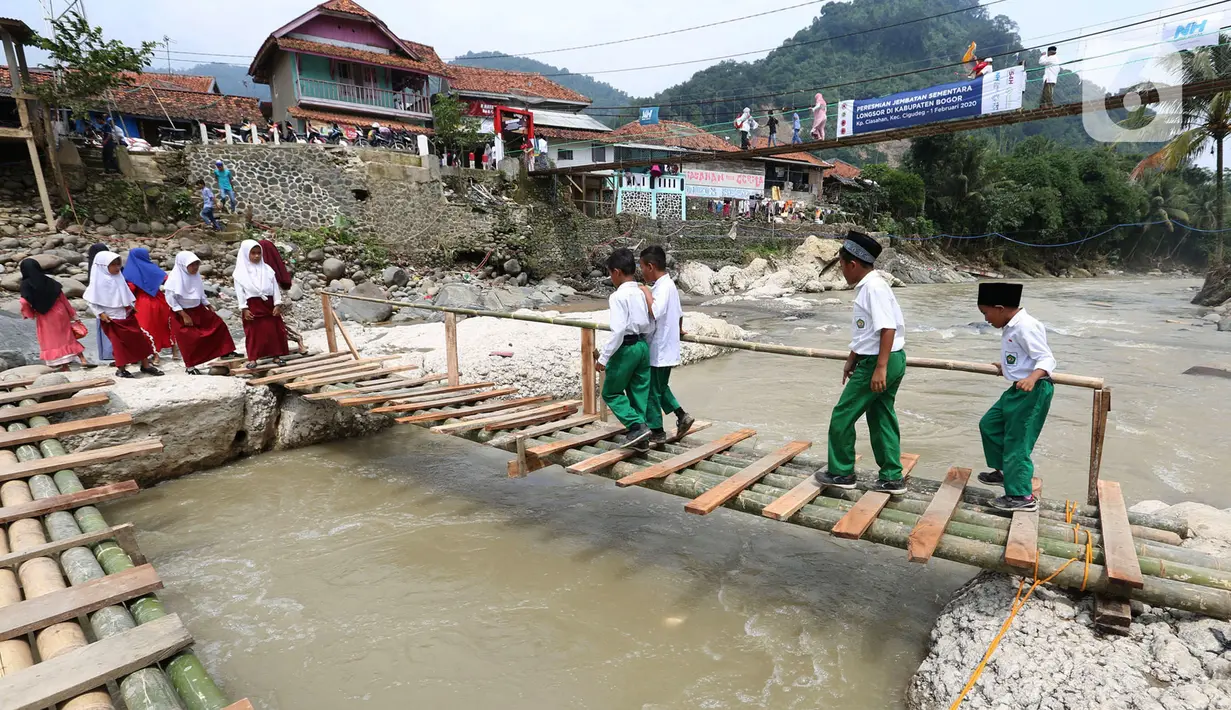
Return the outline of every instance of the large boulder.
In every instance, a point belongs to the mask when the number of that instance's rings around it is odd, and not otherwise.
[[[346,263],[341,260],[334,257],[331,257],[324,260],[322,264],[322,272],[325,277],[326,281],[331,281],[341,279],[346,275]]]
[[[686,262],[680,266],[677,280],[679,287],[686,291],[694,294],[707,296],[714,295],[713,283],[715,274],[709,266],[698,262]]]
[[[16,293],[20,292],[20,286],[21,278],[20,273],[15,271],[14,273],[4,275],[0,280],[0,289],[11,292]]]
[[[823,266],[838,258],[838,253],[843,241],[839,239],[823,239],[813,235],[806,238],[804,242],[794,250],[794,256],[796,261],[818,263]]]
[[[26,366],[28,361],[24,353],[13,350],[0,350],[0,371],[5,371]]]
[[[1221,305],[1231,299],[1231,263],[1223,266],[1211,268],[1206,277],[1203,286],[1192,300],[1193,304],[1212,307]]]
[[[44,272],[50,273],[60,268],[65,262],[64,258],[54,254],[48,253],[43,253],[32,257],[40,266]]]
[[[72,299],[82,297],[87,287],[75,279],[64,277],[58,279],[62,286],[63,292],[67,298]]]
[[[387,267],[383,270],[381,275],[382,281],[385,285],[400,288],[409,284],[409,276],[405,270],[395,265]]]
[[[433,299],[433,305],[446,307],[480,309],[484,307],[482,291],[476,286],[462,283],[453,283],[443,286]]]
[[[376,303],[340,298],[336,300],[336,309],[339,314],[352,320],[365,323],[380,322],[388,321],[392,315],[394,310],[393,306],[385,303]],[[384,290],[371,282],[366,282],[355,286],[348,294],[370,298],[387,299],[388,297]]]
[[[278,450],[296,448],[336,439],[348,439],[360,437],[379,431],[392,425],[394,420],[389,415],[373,415],[358,407],[340,407],[330,401],[309,401],[294,395],[283,401],[274,434],[273,448]]]

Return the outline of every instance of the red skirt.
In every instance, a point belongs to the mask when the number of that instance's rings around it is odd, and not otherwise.
[[[250,297],[245,305],[254,319],[242,321],[245,335],[247,359],[251,361],[267,357],[284,356],[289,354],[288,338],[284,321],[280,315],[273,314],[274,305],[272,297],[263,299]]]
[[[170,322],[170,333],[179,347],[186,368],[191,368],[226,354],[233,352],[235,348],[232,337],[224,321],[215,313],[202,304],[192,308],[186,308],[182,312],[187,313],[193,322],[191,326],[184,325],[179,315],[173,315]]]
[[[116,319],[101,322],[101,328],[111,343],[116,367],[121,368],[134,363],[138,363],[153,355],[155,351],[152,339],[148,333],[141,328],[135,317],[131,316],[122,320]]]
[[[132,286],[136,301],[136,318],[138,323],[152,338],[156,349],[160,351],[172,347],[173,339],[170,324],[172,312],[165,298],[151,296],[139,288]]]

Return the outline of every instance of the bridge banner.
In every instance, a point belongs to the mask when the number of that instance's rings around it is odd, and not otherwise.
[[[900,93],[878,98],[842,101],[838,104],[837,137],[842,138],[859,134],[906,127],[945,120],[970,117],[1020,109],[1026,82],[1025,67],[1015,66],[1008,69],[994,72],[969,80]]]

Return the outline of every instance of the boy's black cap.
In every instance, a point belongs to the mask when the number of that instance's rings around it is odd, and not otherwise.
[[[1019,307],[1023,290],[1023,284],[996,282],[985,282],[979,284],[978,295],[978,305],[991,307],[998,306],[1013,308]]]
[[[871,263],[882,253],[882,246],[872,237],[862,232],[851,230],[846,235],[845,240],[860,248],[846,250],[857,258]],[[863,259],[863,254],[873,257],[871,260]],[[861,250],[864,254],[859,253]]]

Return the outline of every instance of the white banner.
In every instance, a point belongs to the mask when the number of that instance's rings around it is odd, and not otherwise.
[[[1222,24],[1222,13],[1216,13],[1198,16],[1183,16],[1165,24],[1162,31],[1162,41],[1170,44],[1176,50],[1188,50],[1203,46],[1210,46],[1219,44],[1220,29]]]
[[[684,173],[687,186],[700,186],[716,188],[726,188],[740,190],[747,192],[760,192],[764,190],[765,179],[763,174],[752,174],[686,169]]]

